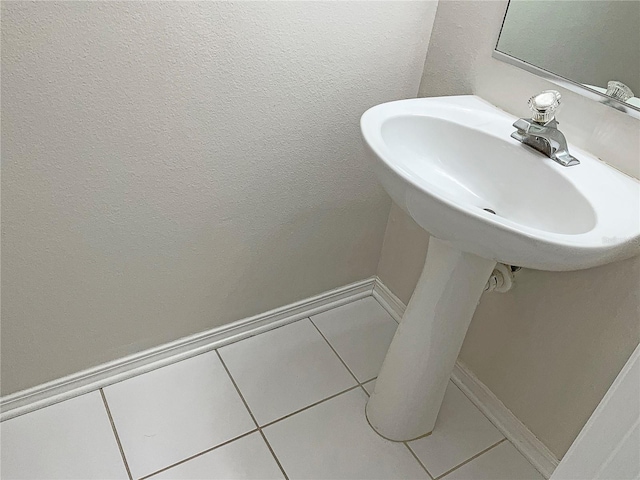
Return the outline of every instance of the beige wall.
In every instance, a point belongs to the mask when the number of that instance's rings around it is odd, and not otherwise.
[[[358,118],[365,109],[381,102],[416,96],[435,10],[433,2],[336,3],[224,2],[2,2],[2,394],[11,393],[112,359],[295,301],[375,274],[390,203],[367,164],[359,138]]]
[[[519,271],[514,289],[506,294],[488,294],[484,296],[474,317],[460,357],[492,391],[559,457],[564,454],[640,340],[640,262],[638,258],[584,271],[556,273],[528,270]],[[544,89],[557,87],[526,72],[491,58],[506,2],[464,2],[441,0],[437,12],[420,90],[420,96],[431,96],[475,93],[514,115],[527,115],[527,97]],[[561,88],[565,102],[559,113],[560,124],[570,141],[588,150],[630,175],[640,177],[640,121]],[[389,217],[378,273],[382,280],[406,303],[409,299],[423,264],[428,236],[394,204]]]

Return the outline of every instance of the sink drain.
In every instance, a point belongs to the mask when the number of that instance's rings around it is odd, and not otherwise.
[[[497,213],[493,210],[488,208],[484,208],[483,210],[490,213],[495,215]]]

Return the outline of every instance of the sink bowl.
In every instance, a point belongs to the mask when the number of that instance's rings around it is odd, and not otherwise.
[[[366,111],[361,120],[362,135],[373,155],[377,176],[393,200],[433,236],[450,242],[463,251],[512,265],[547,270],[573,270],[591,267],[626,258],[638,253],[640,248],[640,184],[571,144],[570,152],[582,162],[574,167],[564,167],[510,137],[515,118],[475,96],[456,96],[405,100],[378,105]]]
[[[565,167],[511,138],[515,118],[474,96],[451,97],[404,100],[375,106],[363,114],[360,122],[364,140],[372,155],[377,176],[394,201],[431,235],[424,268],[389,349],[366,409],[368,422],[380,434],[389,440],[408,441],[429,434],[434,428],[447,384],[470,322],[487,280],[498,262],[530,268],[561,271],[588,268],[640,254],[640,184],[578,148],[569,144],[570,153],[581,161],[577,166]]]

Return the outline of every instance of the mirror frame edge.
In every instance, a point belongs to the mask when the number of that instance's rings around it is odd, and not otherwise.
[[[640,109],[602,93],[587,87],[579,83],[524,61],[498,50],[498,45],[508,10],[511,0],[506,3],[500,27],[492,54],[492,58],[525,70],[561,87],[569,90],[608,106],[616,110],[629,115],[640,120]],[[615,103],[612,106],[611,102]]]

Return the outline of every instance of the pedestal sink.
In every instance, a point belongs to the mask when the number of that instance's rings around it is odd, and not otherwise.
[[[397,101],[376,106],[364,113],[361,119],[362,134],[373,159],[375,172],[391,198],[431,235],[426,261],[419,281],[389,349],[366,410],[368,420],[376,431],[389,440],[406,441],[428,434],[433,430],[447,384],[470,322],[487,280],[497,262],[537,269],[558,271],[583,269],[627,258],[640,253],[640,184],[571,144],[570,152],[582,162],[578,166],[564,167],[509,137],[516,119],[474,95]]]

